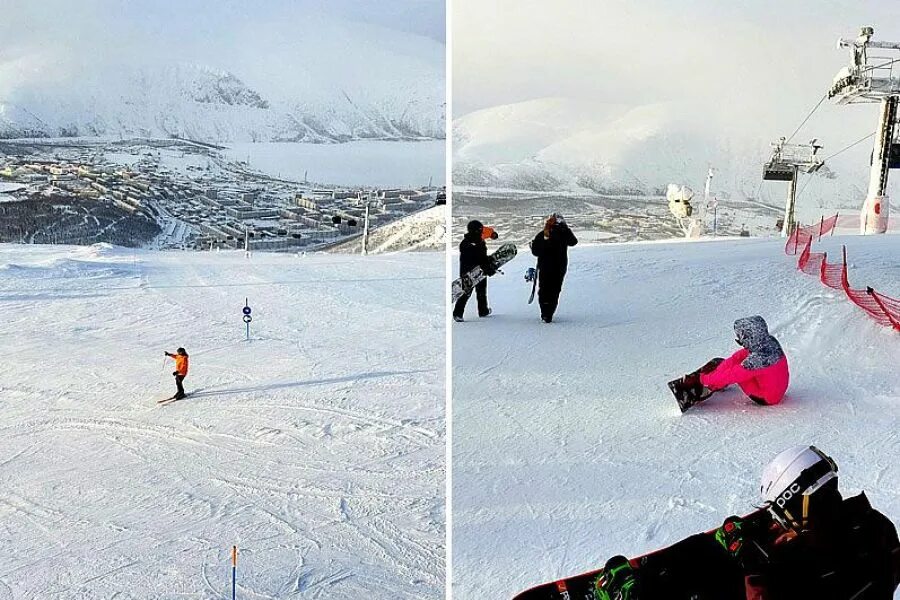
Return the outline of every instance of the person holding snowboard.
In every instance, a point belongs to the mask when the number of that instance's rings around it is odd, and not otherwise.
[[[460,255],[459,260],[460,276],[464,275],[476,267],[481,267],[486,276],[492,276],[495,272],[489,260],[484,235],[485,228],[479,220],[472,220],[467,225],[467,231],[460,243],[459,248]],[[487,292],[487,278],[475,285],[475,290],[479,317],[487,317],[492,311],[488,305]],[[462,322],[466,305],[471,295],[471,291],[460,297],[453,308],[453,317],[456,322]]]
[[[531,253],[537,257],[538,287],[538,297],[541,313],[541,318],[544,323],[551,323],[558,304],[564,278],[567,272],[568,256],[568,247],[577,245],[577,239],[566,223],[561,213],[554,212],[548,218],[542,231],[537,234],[531,243]]]
[[[172,399],[179,400],[186,396],[183,386],[183,381],[188,374],[189,362],[189,357],[184,347],[179,347],[175,354],[164,352],[165,356],[175,359],[175,370],[173,373],[175,380],[177,390]]]
[[[790,376],[787,358],[778,340],[769,333],[765,320],[760,315],[737,319],[734,323],[735,341],[742,347],[726,359],[717,358],[710,361],[699,370],[669,384],[683,412],[692,405],[733,384],[737,384],[755,403],[762,405],[774,405],[781,401],[788,387]]]
[[[720,528],[711,533],[692,536],[666,550],[631,562],[621,556],[612,558],[595,581],[594,595],[597,600],[649,600],[689,597],[698,600],[792,600],[809,598],[819,600],[891,600],[900,580],[900,544],[894,524],[884,515],[872,507],[864,493],[844,499],[838,489],[837,467],[834,461],[814,446],[796,446],[779,453],[764,470],[760,489],[764,501],[763,510],[746,518],[728,517]]]

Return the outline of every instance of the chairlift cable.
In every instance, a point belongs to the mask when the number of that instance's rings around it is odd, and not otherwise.
[[[829,156],[822,161],[825,162],[833,158],[875,135],[876,131],[869,134],[850,144],[838,151]],[[801,188],[797,193],[796,197],[798,200],[803,193],[809,183],[813,179],[812,177],[808,177]]]
[[[869,134],[852,143],[831,155],[822,160],[826,162],[831,159],[855,146],[869,138],[873,137],[877,132],[873,132]]]
[[[787,137],[786,143],[790,142],[793,138],[812,116],[815,112],[820,106],[827,98],[827,94],[824,94],[806,117],[788,138]]]

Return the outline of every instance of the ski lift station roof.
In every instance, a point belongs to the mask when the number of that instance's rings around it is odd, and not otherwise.
[[[862,27],[859,36],[853,40],[838,39],[838,48],[852,48],[852,65],[843,67],[836,75],[827,95],[829,99],[833,99],[839,104],[878,102],[887,97],[900,95],[900,53],[900,42],[871,41],[874,31],[873,27]],[[888,55],[877,56],[870,53],[872,49],[896,51]]]

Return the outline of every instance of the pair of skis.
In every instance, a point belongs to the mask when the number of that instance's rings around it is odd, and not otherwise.
[[[162,406],[170,404],[179,400],[181,400],[189,396],[189,393],[180,398],[173,396],[157,401],[157,404]]]
[[[185,399],[189,397],[202,390],[198,389],[186,394],[180,398],[176,398],[177,394],[170,397],[159,400],[157,402],[158,405],[163,406],[174,403],[176,401]]]

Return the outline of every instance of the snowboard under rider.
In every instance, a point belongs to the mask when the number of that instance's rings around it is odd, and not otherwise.
[[[777,405],[784,396],[789,384],[790,376],[787,358],[779,342],[769,332],[765,320],[760,315],[737,319],[734,323],[735,341],[742,347],[726,359],[717,358],[710,361],[698,371],[685,376],[681,381],[675,383],[676,396],[683,392],[685,405],[682,409],[708,398],[712,394],[736,383],[755,403],[762,405]]]
[[[173,373],[177,390],[173,398],[177,400],[184,398],[186,395],[183,386],[183,381],[188,374],[189,362],[189,357],[184,347],[179,347],[175,353],[164,352],[165,356],[175,359],[175,370]]]
[[[728,517],[707,544],[728,556],[726,568],[712,574],[702,565],[689,562],[678,566],[696,580],[721,578],[721,571],[734,567],[738,581],[719,581],[717,591],[708,590],[694,597],[745,600],[891,600],[900,582],[900,544],[894,524],[884,515],[872,507],[864,493],[844,499],[838,489],[837,466],[833,460],[814,446],[796,446],[779,453],[764,470],[760,489],[766,512],[759,523],[751,524],[750,518]],[[674,597],[672,587],[662,589],[647,575],[642,574],[643,567],[616,556],[595,583],[596,600],[650,600]],[[699,534],[680,543],[695,541],[695,545],[711,538],[710,534]]]
[[[467,225],[467,232],[459,244],[459,259],[460,277],[476,267],[481,267],[486,276],[493,276],[496,271],[492,266],[488,256],[485,240],[485,230],[490,229],[488,236],[495,240],[498,236],[492,228],[485,228],[479,220],[472,220]],[[476,296],[479,317],[487,317],[492,311],[488,305],[487,292],[487,279],[483,279],[474,288]],[[453,317],[456,322],[463,322],[466,304],[471,296],[471,291],[461,296],[457,301],[453,310]]]
[[[538,232],[531,243],[531,253],[537,257],[538,281],[538,297],[541,314],[541,318],[544,323],[551,323],[557,307],[564,279],[567,271],[568,259],[568,248],[576,245],[578,241],[560,213],[555,212],[548,217],[542,231]]]

